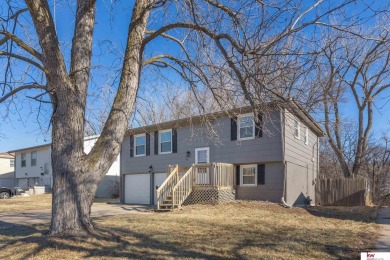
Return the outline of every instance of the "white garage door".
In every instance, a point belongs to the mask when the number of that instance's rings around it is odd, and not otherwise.
[[[155,173],[154,176],[154,186],[155,184],[154,191],[154,204],[157,205],[157,199],[156,186],[160,186],[165,180],[167,176],[167,173]]]
[[[135,174],[133,175],[126,175],[125,178],[125,203],[134,204],[150,204],[150,174]]]

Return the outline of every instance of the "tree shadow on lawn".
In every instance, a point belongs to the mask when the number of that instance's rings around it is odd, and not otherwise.
[[[287,255],[293,253],[296,258],[298,254],[300,258],[318,258],[312,255],[306,255],[305,249],[312,250],[321,251],[327,254],[329,259],[353,259],[359,257],[361,250],[359,249],[350,247],[346,245],[337,245],[333,242],[329,242],[325,239],[321,242],[319,238],[327,237],[333,234],[337,236],[341,234],[335,233],[331,230],[327,231],[321,230],[307,230],[304,235],[300,236],[294,237],[298,230],[304,228],[304,222],[302,225],[295,228],[287,228],[282,226],[278,228],[273,227],[273,231],[261,234],[257,233],[253,233],[249,238],[243,240],[236,244],[233,251],[234,255],[234,259],[248,259],[248,257],[243,256],[241,252],[246,248],[251,247],[261,247],[266,248],[268,254],[264,257],[259,254],[258,258],[275,258],[272,254],[273,251],[279,255],[283,253]],[[250,239],[253,236],[258,236],[258,240]],[[272,241],[268,241],[270,236],[272,236]],[[301,245],[303,247],[299,247],[297,244]],[[236,230],[236,232],[240,232],[240,230]]]
[[[16,224],[3,221],[0,220],[0,236],[11,237],[19,237],[17,238],[29,236],[35,234],[40,234],[42,235],[47,233],[47,230],[46,232],[42,230],[38,230],[35,226],[25,225]]]
[[[150,259],[173,258],[185,257],[222,260],[227,258],[184,248],[177,244],[155,239],[148,235],[126,229],[117,229],[96,228],[97,234],[93,235],[67,236],[48,236],[48,225],[38,225],[45,230],[39,230],[34,226],[30,226],[7,224],[2,223],[6,228],[0,228],[0,236],[6,236],[0,243],[0,258],[5,259],[11,258],[24,259],[36,256],[42,257],[38,255],[44,250],[50,249],[61,250],[66,250],[80,253],[80,257],[118,257],[140,259]],[[21,249],[19,252],[15,252],[14,247]],[[131,237],[133,241],[126,240],[126,237]],[[126,236],[121,236],[121,234],[126,234]]]
[[[176,231],[161,231],[157,229],[155,233],[139,232],[125,228],[112,226],[103,228],[96,226],[97,234],[85,236],[47,236],[48,225],[25,226],[21,225],[15,225],[0,229],[0,237],[5,235],[5,239],[0,240],[0,258],[4,259],[11,258],[25,259],[25,258],[49,256],[51,250],[63,250],[64,254],[58,257],[64,257],[70,251],[80,257],[117,257],[141,259],[183,258],[220,259],[244,259],[249,257],[245,255],[245,250],[249,247],[256,247],[268,250],[272,256],[273,252],[281,254],[294,250],[294,246],[281,247],[289,239],[322,251],[326,251],[329,256],[339,259],[345,258],[346,255],[354,255],[358,256],[359,250],[347,246],[326,244],[311,238],[310,234],[303,237],[291,237],[291,234],[296,234],[301,227],[287,228],[282,226],[259,232],[254,230],[248,232],[248,229],[221,223],[216,228],[214,223],[199,221],[198,226],[204,226],[216,236],[221,236],[217,242],[213,244],[213,236],[207,238],[201,236],[197,237],[194,235],[183,233],[177,235],[176,242],[169,238]],[[230,230],[233,235],[245,232],[242,239],[235,238],[231,241],[225,240],[223,230]],[[330,231],[326,234],[319,230],[316,235],[320,236],[329,235]],[[224,252],[223,246],[231,243],[230,249]],[[189,237],[186,242],[181,241]],[[305,251],[301,252],[305,258]],[[219,241],[222,247],[218,248]]]
[[[343,220],[350,220],[360,222],[375,223],[376,219],[376,213],[377,209],[372,207],[357,206],[353,207],[337,206],[315,206],[311,207],[307,207],[306,210],[311,214],[317,217],[321,217],[338,219]]]

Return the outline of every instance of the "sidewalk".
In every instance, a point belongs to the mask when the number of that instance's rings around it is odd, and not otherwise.
[[[10,228],[15,225],[31,225],[38,224],[49,223],[51,219],[51,209],[44,210],[33,210],[21,212],[10,212],[0,213],[0,230],[3,229]],[[121,214],[146,213],[153,212],[153,208],[149,206],[141,205],[133,205],[111,204],[93,204],[92,209],[91,216],[94,218]]]
[[[377,219],[377,224],[379,224],[381,229],[380,232],[380,237],[376,243],[375,246],[376,250],[374,251],[379,252],[390,252],[390,208],[381,208],[378,210]]]

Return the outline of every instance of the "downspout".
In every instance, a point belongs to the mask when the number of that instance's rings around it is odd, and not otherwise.
[[[15,152],[14,155],[15,153],[14,158],[14,187],[17,187],[18,185],[16,174],[17,159],[16,161],[17,156]]]
[[[153,167],[149,167],[150,177],[150,183],[151,187],[150,192],[150,204],[153,205],[154,205],[155,198],[154,194],[156,190],[155,183],[155,173],[153,169]]]
[[[291,206],[287,204],[285,199],[286,199],[287,186],[286,182],[287,174],[287,163],[285,159],[285,108],[284,108],[280,110],[280,116],[281,138],[282,152],[283,172],[283,192],[281,200],[282,205],[285,207],[291,208]]]
[[[317,140],[315,144],[313,145],[312,150],[312,160],[313,164],[312,175],[312,185],[316,185],[315,171],[315,167],[313,166],[317,165],[317,174],[318,172],[319,155],[319,148],[318,150],[319,143],[319,139],[317,136]],[[317,156],[314,155],[316,149],[317,151]],[[315,160],[317,161],[315,164]]]
[[[319,175],[319,155],[320,149],[319,145],[320,147],[320,143],[319,141],[320,139],[317,135],[317,162],[316,166],[317,164],[316,181]],[[315,204],[317,204],[317,201],[315,201]],[[316,199],[316,194],[314,198]]]
[[[320,146],[319,148],[320,144],[319,141],[319,137],[317,137],[317,173],[316,178],[318,178],[319,172],[319,158]]]
[[[119,193],[120,203],[123,204],[125,203],[124,198],[124,192],[125,178],[123,174],[122,161],[122,144],[121,147],[119,155],[119,168],[120,172],[119,177]]]

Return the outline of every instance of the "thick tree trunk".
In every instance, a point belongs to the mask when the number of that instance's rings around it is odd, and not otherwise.
[[[90,233],[93,229],[91,218],[90,219],[91,208],[93,201],[93,193],[88,193],[83,191],[85,185],[82,185],[71,177],[73,174],[61,173],[63,174],[56,174],[53,190],[52,209],[52,218],[50,232],[53,235],[59,234],[63,235],[68,234],[76,234],[86,232]],[[96,191],[97,185],[93,184],[88,184],[89,190]]]
[[[149,12],[152,7],[153,0],[136,0],[130,24],[127,44],[121,78],[118,90],[110,113],[101,135],[88,155],[83,153],[85,102],[86,91],[83,85],[86,76],[75,69],[76,74],[71,73],[71,77],[54,77],[48,79],[50,85],[56,86],[57,101],[54,109],[52,137],[52,163],[54,182],[53,192],[51,234],[55,235],[76,234],[85,232],[89,233],[93,231],[93,227],[90,214],[94,196],[97,188],[120,151],[120,147],[127,129],[128,123],[132,113],[139,82],[142,60],[143,43]],[[79,63],[75,62],[72,68],[76,68]],[[91,11],[89,3],[86,9]]]
[[[87,191],[96,190],[96,183],[83,181],[90,173],[81,172],[85,156],[83,152],[84,132],[84,97],[77,89],[70,85],[68,88],[67,94],[57,101],[53,117],[52,142],[52,159],[53,179],[54,183],[53,187],[52,210],[51,234],[69,234],[78,233],[83,231],[87,232],[92,230],[92,224],[90,218],[90,211],[93,200],[93,194],[88,194]],[[71,84],[67,82],[66,82],[57,81],[55,85]]]

